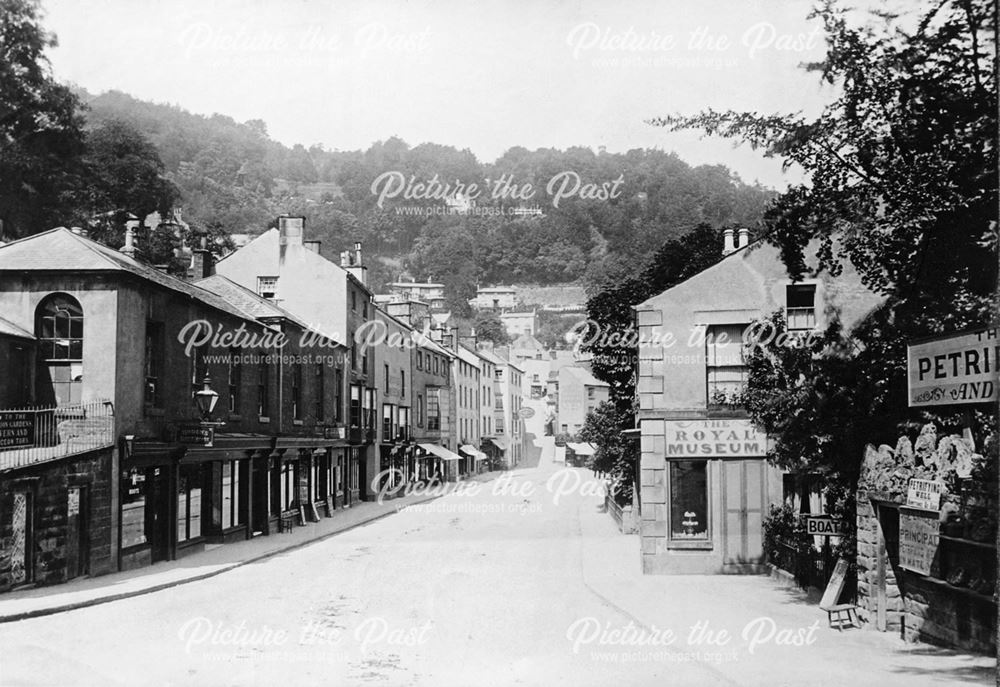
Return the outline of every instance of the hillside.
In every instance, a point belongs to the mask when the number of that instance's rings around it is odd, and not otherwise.
[[[89,107],[86,117],[89,128],[115,118],[132,124],[155,146],[164,164],[165,174],[179,188],[184,220],[232,233],[259,233],[281,212],[306,215],[309,235],[323,241],[323,252],[331,258],[355,239],[364,242],[368,256],[392,259],[392,268],[380,261],[371,265],[374,285],[398,278],[400,270],[418,279],[432,276],[446,283],[449,296],[457,308],[475,293],[475,283],[532,283],[591,282],[636,269],[656,247],[701,223],[754,225],[774,192],[744,183],[724,166],[690,166],[674,154],[658,150],[633,150],[620,154],[575,147],[566,150],[511,148],[494,162],[479,161],[470,151],[429,143],[412,146],[394,137],[374,144],[365,151],[330,151],[318,145],[287,147],[269,138],[265,124],[258,120],[240,123],[224,115],[199,116],[175,106],[145,102],[115,91],[95,95],[79,93]],[[442,196],[403,199],[404,194],[380,199],[372,190],[373,182],[387,172],[424,183],[436,176],[442,185],[477,184],[481,190],[502,179],[516,190],[531,184],[536,194],[527,202],[481,192],[475,203],[477,214],[441,215]],[[554,202],[546,187],[571,191],[575,180],[579,191]],[[510,216],[512,207],[537,207],[541,216]],[[584,199],[586,183],[605,192]],[[567,186],[552,185],[554,179],[566,181]]]

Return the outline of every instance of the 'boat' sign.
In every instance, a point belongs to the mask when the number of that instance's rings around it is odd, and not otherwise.
[[[917,407],[991,402],[997,399],[1000,364],[1000,340],[997,327],[913,342],[907,345],[908,392],[909,407]]]
[[[845,533],[847,529],[847,525],[845,521],[826,515],[806,516],[806,530],[808,535],[840,536]]]

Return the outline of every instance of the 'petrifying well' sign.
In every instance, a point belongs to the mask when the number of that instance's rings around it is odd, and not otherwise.
[[[1000,345],[997,327],[920,341],[909,344],[907,350],[908,389],[909,405],[913,407],[990,402],[997,398]]]
[[[755,428],[749,420],[741,419],[716,419],[711,420],[692,420],[688,421],[672,420],[665,421],[665,452],[666,458],[712,457],[717,458],[747,457],[763,457],[766,452],[766,435]]]

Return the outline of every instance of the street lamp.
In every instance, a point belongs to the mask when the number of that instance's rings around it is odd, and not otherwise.
[[[219,398],[219,394],[210,387],[210,377],[206,375],[203,381],[203,388],[194,393],[195,401],[204,422],[208,422]]]

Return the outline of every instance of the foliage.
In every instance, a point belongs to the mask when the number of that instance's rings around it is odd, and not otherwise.
[[[474,328],[478,340],[490,341],[497,346],[503,346],[509,344],[510,340],[505,327],[499,316],[494,311],[484,310],[476,313],[473,319],[472,327]]]
[[[594,470],[611,474],[614,480],[613,489],[614,496],[619,505],[627,505],[632,503],[637,455],[637,441],[622,434],[623,430],[633,429],[634,419],[630,412],[620,410],[611,401],[604,401],[587,415],[579,434],[581,440],[595,445],[596,449],[591,466]]]
[[[814,574],[815,554],[812,537],[808,535],[800,523],[799,516],[787,502],[780,506],[770,505],[769,512],[762,522],[764,545],[764,552],[767,560],[778,567],[792,573],[802,588],[807,588]]]
[[[21,237],[59,225],[72,204],[69,197],[80,181],[79,156],[83,150],[82,120],[78,100],[70,90],[53,79],[44,50],[57,44],[55,38],[39,25],[40,6],[38,0],[0,0],[0,235]]]

